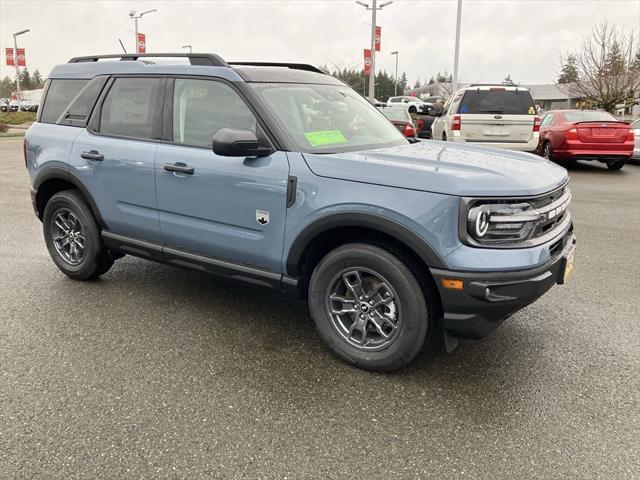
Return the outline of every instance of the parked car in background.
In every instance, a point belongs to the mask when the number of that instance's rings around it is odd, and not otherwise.
[[[631,159],[635,163],[640,162],[640,118],[631,124],[631,128],[633,129],[634,133],[634,150]]]
[[[412,120],[411,116],[405,108],[386,107],[381,110],[384,116],[391,121],[391,122],[406,138],[415,138],[417,134],[416,128]]]
[[[11,112],[15,112],[19,111],[19,105],[17,101],[13,101],[13,100],[9,102],[8,111]]]
[[[22,100],[20,103],[20,111],[29,112],[37,112],[39,106],[38,102],[37,102],[30,100]]]
[[[0,99],[0,111],[3,112],[8,112],[9,108],[8,102],[4,100]]]
[[[557,110],[545,113],[541,123],[538,153],[549,160],[560,161],[567,161],[588,160],[606,163],[608,168],[612,170],[621,169],[634,153],[634,131],[628,123],[619,121],[610,113],[603,111],[577,110]]]
[[[528,89],[514,86],[490,85],[471,85],[454,93],[445,104],[441,113],[437,114],[432,126],[433,138],[444,141],[472,143],[473,144],[529,152],[535,151],[538,145],[538,134],[541,120],[536,114],[535,106]]]
[[[395,97],[390,97],[387,103],[388,106],[393,107],[406,108],[408,112],[414,114],[418,113],[422,113],[426,114],[431,112],[434,108],[434,105],[430,103],[424,102],[417,97],[409,96],[393,96]]]
[[[431,127],[435,118],[432,114],[428,115],[423,115],[417,116],[415,121],[416,125],[417,135],[419,138],[430,139],[432,138],[432,132]]]

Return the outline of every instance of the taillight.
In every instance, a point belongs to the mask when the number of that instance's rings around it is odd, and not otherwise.
[[[536,116],[534,117],[533,132],[538,132],[540,131],[541,121],[540,117]]]
[[[414,127],[410,125],[406,125],[404,131],[404,136],[407,137],[413,138],[415,135],[415,129]]]
[[[23,140],[23,153],[25,165],[26,168],[27,166],[27,142],[25,137]]]
[[[459,115],[454,115],[452,121],[451,129],[455,131],[457,131],[461,130],[461,116]]]
[[[578,140],[578,132],[576,128],[572,128],[566,132],[565,137],[566,140]]]
[[[633,142],[635,139],[635,134],[633,129],[630,129],[628,132],[626,139],[626,141],[628,141]]]

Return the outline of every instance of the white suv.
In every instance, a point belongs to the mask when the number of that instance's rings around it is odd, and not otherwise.
[[[409,113],[419,113],[428,114],[433,110],[434,106],[432,103],[424,102],[417,97],[411,96],[396,96],[394,97],[390,97],[387,102],[387,106],[399,108],[406,108]]]
[[[537,149],[539,138],[540,119],[536,114],[535,106],[528,89],[514,86],[492,85],[472,85],[456,91],[444,105],[442,112],[432,123],[432,138],[439,140],[471,143],[478,145],[522,151],[532,152]]]

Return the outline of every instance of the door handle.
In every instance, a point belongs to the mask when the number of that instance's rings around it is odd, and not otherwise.
[[[192,175],[194,172],[194,168],[183,163],[179,162],[177,163],[166,163],[164,166],[164,170],[171,172],[175,172],[188,174]]]
[[[103,161],[104,159],[104,155],[95,150],[90,150],[89,152],[85,151],[81,152],[81,158],[82,158],[94,161]]]

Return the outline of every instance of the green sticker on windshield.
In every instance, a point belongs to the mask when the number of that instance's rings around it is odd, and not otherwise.
[[[341,144],[349,142],[339,130],[327,130],[325,131],[321,131],[309,132],[305,134],[306,137],[312,147],[325,146],[323,145]]]

